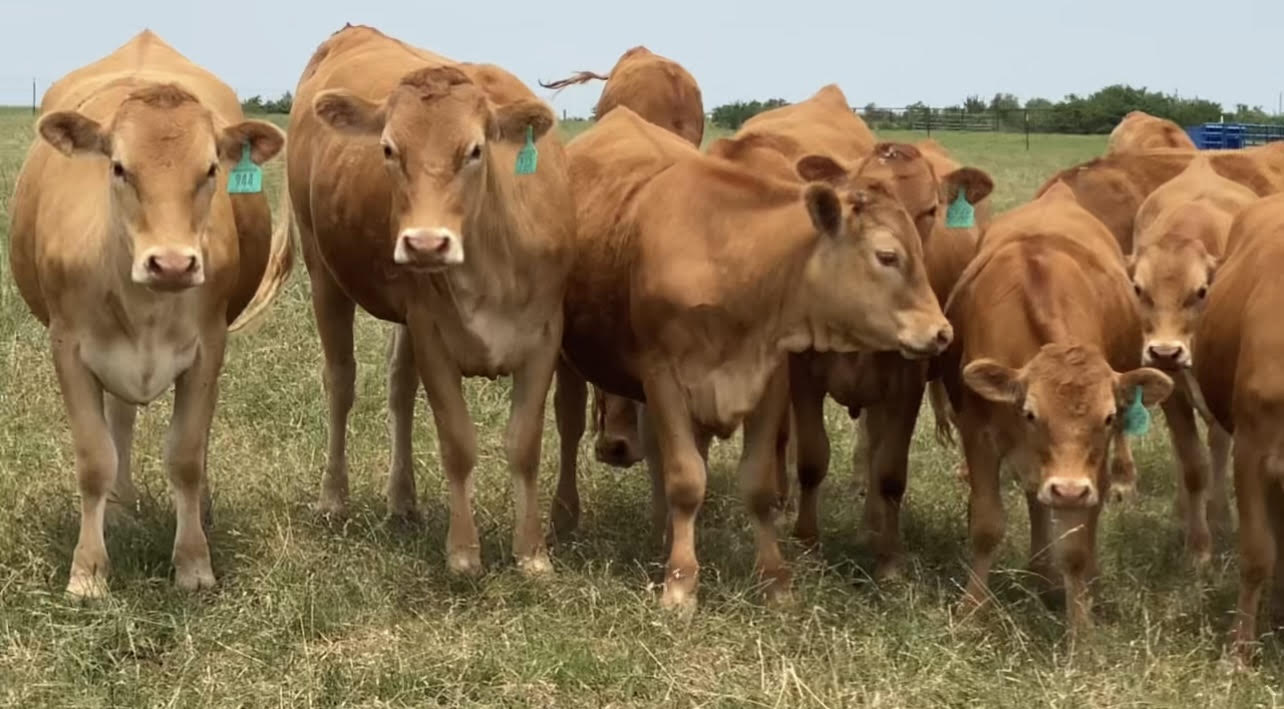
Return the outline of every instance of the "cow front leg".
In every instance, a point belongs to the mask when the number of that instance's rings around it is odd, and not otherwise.
[[[903,553],[900,530],[900,513],[907,484],[909,451],[924,390],[922,379],[906,377],[885,401],[866,408],[862,416],[866,438],[869,442],[868,474],[869,478],[866,494],[866,525],[870,532],[876,560],[875,578],[888,581],[899,576]]]
[[[353,332],[355,304],[342,290],[310,246],[313,240],[304,226],[300,225],[315,320],[324,356],[323,382],[328,404],[327,457],[317,509],[321,514],[341,516],[346,514],[349,496],[348,466],[346,452],[346,438],[348,418],[354,402],[356,366],[353,354]]]
[[[972,554],[970,573],[963,599],[965,608],[974,610],[986,604],[990,596],[988,578],[996,553],[1005,533],[1005,520],[999,486],[1001,459],[991,439],[961,415],[959,429],[969,474],[968,479],[970,487],[968,510],[968,528]]]
[[[132,445],[137,412],[137,407],[122,400],[104,391],[104,408],[105,418],[110,430],[117,456],[116,479],[109,497],[109,505],[131,512],[137,511],[138,493],[132,478]]]
[[[507,428],[506,449],[513,486],[515,511],[513,553],[520,571],[531,576],[553,571],[543,537],[538,504],[538,476],[545,409],[549,389],[560,357],[559,348],[562,330],[559,321],[549,332],[544,346],[534,350],[513,375],[510,415]]]
[[[1184,493],[1184,503],[1180,505],[1184,512],[1186,546],[1197,566],[1205,566],[1211,558],[1211,534],[1209,529],[1207,513],[1210,477],[1210,465],[1206,450],[1199,434],[1194,411],[1189,400],[1182,391],[1175,391],[1162,405],[1173,448],[1181,476],[1180,485]]]
[[[770,380],[758,406],[744,422],[744,442],[740,464],[741,483],[744,497],[755,526],[756,553],[755,568],[764,582],[767,600],[777,602],[787,600],[790,592],[790,572],[781,555],[774,525],[778,494],[775,476],[777,459],[782,454],[779,434],[783,423],[787,423],[789,403],[789,384],[787,364],[782,364]]]
[[[819,545],[819,488],[826,476],[830,458],[830,444],[827,434],[823,412],[825,392],[822,384],[809,373],[808,368],[800,358],[791,357],[788,367],[790,375],[789,392],[795,424],[796,442],[796,467],[799,486],[797,517],[793,534],[805,546],[811,548]]]
[[[386,492],[388,514],[394,518],[418,519],[417,498],[413,458],[413,425],[415,401],[421,383],[414,362],[413,344],[406,326],[397,325],[390,334],[388,358],[388,389],[389,429],[392,449],[388,482]]]
[[[562,357],[557,364],[554,399],[555,419],[559,437],[559,476],[550,511],[551,528],[548,543],[570,536],[578,526],[580,515],[580,500],[578,491],[577,470],[579,446],[586,428],[587,383],[584,378]]]

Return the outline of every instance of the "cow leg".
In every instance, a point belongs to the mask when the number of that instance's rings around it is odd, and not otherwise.
[[[69,421],[74,445],[76,470],[81,506],[81,515],[78,541],[73,554],[67,593],[75,598],[99,598],[106,595],[109,563],[104,537],[104,519],[107,500],[114,483],[118,458],[104,411],[103,391],[96,378],[80,361],[73,343],[63,341],[55,325],[51,330],[54,363]]]
[[[796,427],[792,406],[788,404],[786,413],[782,418],[777,434],[776,445],[777,452],[773,461],[773,472],[776,491],[776,506],[778,510],[785,511],[788,505],[790,489],[789,468],[791,453],[796,437],[795,431]]]
[[[756,547],[756,569],[761,579],[766,582],[765,592],[769,601],[784,601],[789,595],[790,573],[781,555],[774,526],[777,500],[777,484],[775,478],[775,461],[782,454],[779,435],[782,423],[788,421],[789,387],[787,364],[782,364],[772,377],[759,404],[744,422],[744,442],[740,464],[740,477],[745,500],[755,525]]]
[[[819,542],[819,488],[827,474],[830,456],[830,444],[825,426],[823,411],[825,392],[819,382],[790,358],[790,395],[795,423],[796,441],[797,474],[799,485],[798,508],[794,534],[806,547],[816,547]]]
[[[389,428],[392,450],[390,470],[386,492],[388,513],[393,517],[411,519],[418,518],[417,497],[413,458],[413,425],[415,401],[420,383],[415,368],[412,339],[406,326],[397,325],[390,334],[388,356],[388,390]]]
[[[165,448],[166,464],[173,494],[177,524],[173,552],[176,585],[180,590],[192,591],[215,586],[207,541],[201,522],[201,500],[206,471],[208,439],[217,397],[218,376],[223,364],[226,331],[217,326],[206,339],[195,363],[176,380],[174,406]]]
[[[132,445],[137,411],[137,407],[122,400],[108,393],[104,393],[104,412],[106,421],[111,433],[117,455],[116,480],[109,497],[109,504],[124,510],[134,511],[138,503],[138,492],[132,480]]]
[[[1276,555],[1273,577],[1273,592],[1269,603],[1270,617],[1273,631],[1284,628],[1284,574],[1278,572],[1284,568],[1284,488],[1279,477],[1271,476],[1267,480],[1266,511],[1272,529]]]
[[[869,442],[868,479],[866,498],[865,523],[870,532],[876,561],[875,579],[890,580],[899,576],[903,550],[900,533],[900,511],[907,484],[909,451],[924,391],[923,381],[907,379],[884,401],[866,408],[862,415],[866,437]]]
[[[587,386],[585,380],[563,359],[559,359],[556,375],[557,383],[554,396],[555,419],[558,430],[560,447],[559,477],[550,512],[551,526],[550,542],[570,535],[578,526],[580,514],[580,502],[577,485],[577,462],[579,446],[586,427],[585,409],[587,398]]]
[[[327,458],[317,510],[326,515],[342,515],[346,513],[349,495],[348,467],[346,453],[346,429],[349,415],[354,402],[356,367],[353,355],[353,330],[355,303],[343,292],[322,263],[307,259],[313,310],[325,359],[323,382],[328,401]],[[305,258],[309,253],[307,235],[303,235]]]
[[[984,605],[989,597],[988,578],[998,546],[1004,535],[1005,521],[1000,492],[1000,457],[991,438],[960,416],[960,432],[969,473],[968,481],[970,485],[968,512],[969,537],[973,556],[968,584],[963,599],[966,606],[978,608]]]
[[[1116,501],[1121,501],[1131,497],[1135,490],[1136,484],[1136,468],[1127,435],[1121,430],[1114,434],[1111,463],[1109,471],[1111,494]]]
[[[428,317],[421,322],[407,319],[413,345],[414,360],[425,388],[435,423],[441,461],[447,481],[450,513],[446,547],[448,569],[455,574],[476,575],[482,572],[480,545],[472,509],[473,487],[472,473],[477,457],[476,431],[463,395],[462,376],[457,366],[446,357],[443,344],[437,335],[435,325]]]
[[[515,515],[513,541],[513,554],[520,571],[531,576],[551,572],[552,568],[544,541],[538,503],[538,478],[545,409],[552,380],[560,358],[561,327],[560,322],[551,330],[543,347],[533,350],[512,376],[511,406],[506,435],[506,452],[513,484]]]
[[[1176,390],[1162,405],[1173,448],[1182,474],[1182,487],[1185,491],[1185,502],[1183,506],[1185,514],[1186,544],[1196,564],[1203,567],[1211,558],[1211,538],[1207,517],[1208,491],[1210,474],[1208,457],[1197,427],[1194,411],[1187,396],[1180,390]]]
[[[1229,503],[1228,483],[1231,452],[1231,436],[1215,422],[1208,424],[1208,440],[1211,462],[1212,488],[1210,495],[1208,514],[1211,532],[1215,535],[1225,535],[1230,533],[1232,525]]]
[[[645,394],[660,458],[663,483],[670,516],[671,541],[661,605],[670,609],[694,609],[699,568],[695,548],[695,520],[705,495],[707,471],[696,440],[693,423],[681,388],[668,372],[662,369],[657,372],[649,372],[643,381]]]
[[[641,439],[644,457],[651,483],[651,531],[654,538],[659,541],[661,548],[669,550],[672,542],[672,530],[668,502],[666,494],[663,461],[656,432],[656,426],[649,408],[644,408],[641,412]]]
[[[1096,529],[1102,505],[1098,504],[1089,509],[1053,510],[1051,514],[1054,556],[1065,583],[1067,622],[1072,634],[1092,625],[1090,584],[1097,577],[1097,566],[1095,556]]]
[[[1053,554],[1049,508],[1038,501],[1036,493],[1027,492],[1026,497],[1030,526],[1031,539],[1030,546],[1030,570],[1038,579],[1044,586],[1054,583],[1053,565],[1052,560]]]
[[[1237,607],[1237,616],[1233,633],[1234,643],[1242,659],[1250,659],[1257,640],[1257,615],[1265,582],[1274,574],[1277,555],[1277,541],[1269,519],[1271,512],[1267,507],[1267,487],[1265,463],[1270,451],[1244,432],[1237,432],[1235,436],[1233,463],[1234,470],[1235,498],[1239,522],[1240,585]]]

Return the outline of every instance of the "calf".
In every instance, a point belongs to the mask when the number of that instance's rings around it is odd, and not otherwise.
[[[233,90],[146,30],[104,58],[76,71],[52,85],[42,105],[35,140],[19,173],[12,204],[10,261],[17,288],[34,315],[48,327],[54,364],[72,432],[82,517],[67,589],[75,597],[105,596],[109,562],[104,540],[104,515],[109,496],[126,505],[137,497],[130,476],[132,436],[136,410],[174,387],[174,409],[165,448],[166,467],[174,496],[176,524],[173,558],[177,588],[193,591],[216,583],[201,519],[209,433],[230,322],[238,329],[264,309],[290,271],[289,210],[282,210],[279,228],[273,233],[260,177],[229,195],[229,172],[255,173],[283,148],[285,136],[271,123],[244,120]]]
[[[1098,519],[1110,488],[1106,465],[1131,466],[1124,425],[1146,415],[1144,408],[1160,403],[1171,392],[1172,381],[1158,369],[1140,368],[1141,336],[1139,317],[1119,247],[1104,226],[1077,204],[1069,187],[1055,186],[1036,201],[999,216],[991,226],[947,302],[946,312],[959,337],[946,356],[945,378],[969,471],[970,490],[968,520],[973,557],[965,601],[976,606],[988,598],[988,575],[1005,526],[999,484],[1001,467],[1006,465],[1016,473],[1025,489],[1031,525],[1031,554],[1034,570],[1049,578],[1054,563],[1066,584],[1068,618],[1073,629],[1090,621],[1089,584],[1097,573],[1095,546]]]
[[[476,434],[462,391],[462,376],[512,376],[512,405],[505,439],[516,508],[512,551],[523,573],[551,571],[540,528],[536,481],[545,404],[562,337],[562,303],[575,217],[562,149],[553,133],[553,112],[510,74],[490,65],[456,64],[365,27],[348,26],[328,38],[312,57],[299,83],[290,122],[293,144],[287,161],[293,207],[299,223],[317,323],[326,359],[325,381],[330,410],[329,453],[320,506],[326,512],[343,512],[347,504],[346,420],[354,399],[353,320],[356,303],[379,318],[401,324],[391,349],[389,404],[392,410],[393,464],[387,493],[393,514],[414,514],[415,490],[410,461],[410,426],[418,380],[423,381],[436,424],[441,459],[449,489],[450,520],[446,543],[448,569],[470,575],[481,571],[480,546],[472,510],[472,471],[477,459]]]
[[[1218,424],[1233,436],[1235,496],[1239,528],[1240,587],[1233,633],[1234,644],[1245,660],[1251,655],[1258,634],[1257,616],[1265,584],[1273,578],[1272,606],[1274,627],[1284,626],[1284,575],[1279,571],[1284,552],[1284,430],[1280,425],[1284,404],[1284,380],[1278,364],[1284,355],[1284,337],[1277,323],[1284,301],[1284,285],[1278,276],[1284,267],[1284,195],[1263,199],[1242,211],[1233,222],[1228,250],[1208,293],[1204,314],[1195,332],[1193,347],[1193,370],[1208,407]]]
[[[796,163],[799,179],[785,180],[718,157],[707,157],[625,109],[617,109],[569,145],[578,216],[576,262],[567,291],[565,355],[575,371],[610,392],[647,402],[649,463],[663,470],[659,480],[668,504],[671,545],[661,603],[669,608],[694,605],[698,567],[695,549],[695,517],[704,498],[706,472],[701,447],[710,435],[728,435],[743,423],[746,431],[740,467],[757,537],[756,566],[773,598],[788,590],[788,573],[778,549],[773,523],[776,495],[774,468],[788,396],[786,353],[811,349],[842,352],[865,348],[900,351],[917,358],[940,352],[953,337],[931,292],[914,223],[884,182],[851,177],[830,158],[809,155]],[[558,413],[583,411],[583,400],[562,395],[559,383]]]

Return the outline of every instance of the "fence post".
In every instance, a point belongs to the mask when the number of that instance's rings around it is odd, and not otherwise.
[[[927,114],[926,125],[927,131],[927,135],[930,139],[931,135],[932,121],[931,123],[932,115],[932,110],[929,106],[926,110]]]
[[[33,77],[32,88],[32,114],[36,116],[37,110],[37,92],[36,81]]]
[[[1030,150],[1029,115],[1029,109],[1023,109],[1023,117],[1025,140],[1027,152]]]

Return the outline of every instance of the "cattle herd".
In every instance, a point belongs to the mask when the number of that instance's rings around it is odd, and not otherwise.
[[[644,460],[652,476],[654,529],[669,551],[660,604],[690,610],[697,594],[696,517],[705,495],[708,446],[744,428],[739,474],[755,531],[756,567],[769,600],[788,597],[791,575],[777,543],[776,518],[789,494],[791,458],[797,481],[796,537],[817,545],[819,489],[830,463],[822,404],[830,395],[856,417],[867,491],[865,517],[880,579],[897,575],[902,555],[899,522],[912,435],[925,394],[934,410],[938,435],[963,447],[972,559],[962,603],[977,608],[993,602],[986,583],[1005,526],[999,472],[1009,469],[1025,490],[1031,524],[1031,567],[1043,583],[1064,588],[1070,629],[1091,623],[1097,525],[1105,503],[1127,501],[1136,476],[1128,438],[1147,429],[1150,407],[1162,406],[1182,481],[1176,505],[1193,561],[1208,562],[1214,530],[1231,528],[1227,474],[1233,462],[1241,579],[1234,642],[1246,657],[1258,636],[1257,612],[1269,581],[1276,612],[1284,612],[1284,580],[1274,572],[1284,550],[1284,413],[1284,331],[1272,322],[1284,305],[1284,144],[1200,153],[1173,123],[1133,112],[1113,132],[1106,155],[1053,175],[1030,203],[993,216],[989,175],[954,161],[936,142],[879,143],[836,86],[757,116],[701,153],[705,116],[696,80],[673,61],[635,47],[606,76],[585,72],[546,88],[605,79],[594,126],[563,146],[552,110],[512,74],[494,65],[454,62],[366,27],[347,25],[319,45],[298,83],[287,131],[243,116],[234,91],[148,31],[49,87],[13,199],[11,271],[30,310],[45,326],[74,444],[82,520],[66,590],[78,598],[106,594],[105,511],[137,499],[130,473],[135,410],[174,387],[174,408],[164,450],[177,521],[173,551],[176,586],[190,591],[215,584],[208,547],[207,445],[227,336],[263,314],[291,272],[298,233],[322,352],[330,424],[319,511],[342,516],[348,504],[346,425],[355,398],[354,319],[356,307],[393,324],[388,377],[392,456],[386,499],[390,515],[417,514],[411,421],[420,385],[427,391],[449,495],[447,566],[464,575],[483,569],[471,498],[478,445],[461,378],[512,376],[511,408],[504,439],[514,490],[513,556],[524,574],[551,572],[547,547],[575,531],[580,512],[575,465],[591,391],[596,457],[618,467]],[[541,522],[537,483],[545,405],[553,379],[561,465],[547,530]],[[259,167],[284,151],[286,181],[274,229]]]

